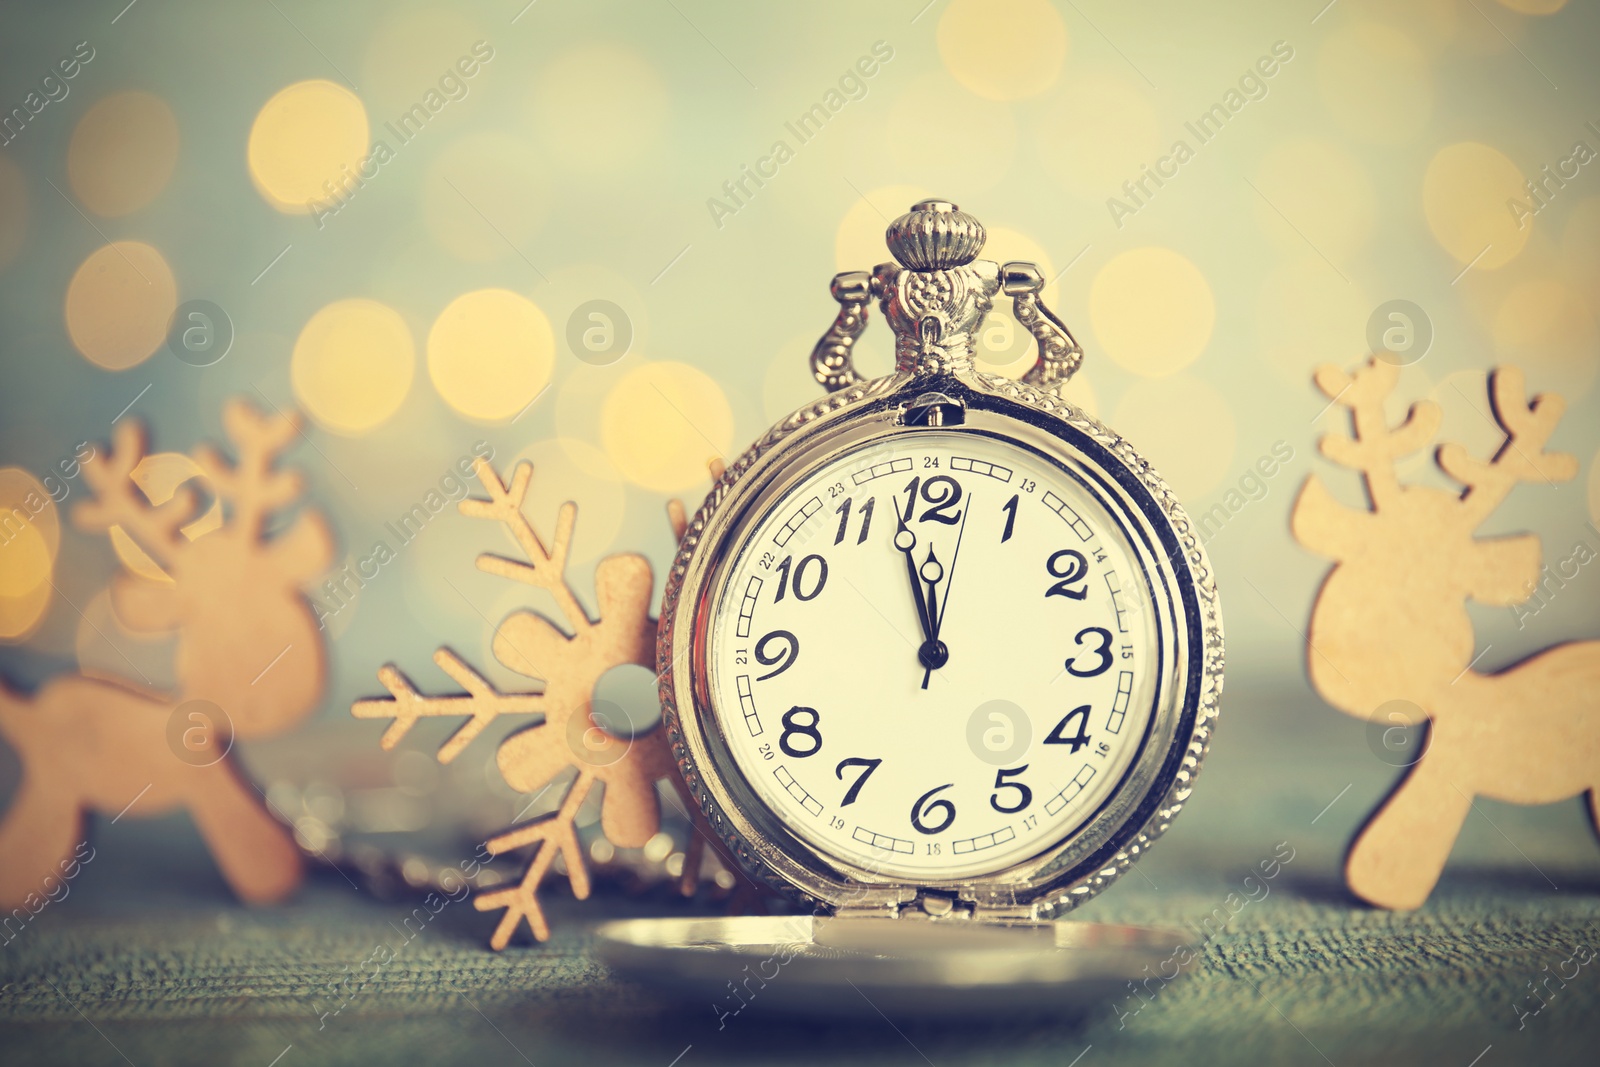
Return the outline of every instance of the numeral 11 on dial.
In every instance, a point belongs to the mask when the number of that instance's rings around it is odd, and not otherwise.
[[[844,541],[850,523],[854,497],[847,497],[835,511],[840,517],[833,545],[839,545]],[[856,540],[856,544],[863,544],[868,540],[875,503],[875,498],[869,498],[860,510],[861,522],[860,532]]]

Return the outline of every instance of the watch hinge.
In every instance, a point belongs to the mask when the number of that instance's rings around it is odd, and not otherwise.
[[[956,894],[932,890],[923,890],[911,903],[906,910],[914,914],[920,910],[920,914],[915,917],[925,917],[933,919],[966,919],[972,917],[974,910],[973,901],[960,899]]]
[[[926,427],[933,428],[962,425],[965,421],[966,407],[965,402],[941,392],[928,392],[920,395],[903,409],[901,420],[902,424],[909,427]]]

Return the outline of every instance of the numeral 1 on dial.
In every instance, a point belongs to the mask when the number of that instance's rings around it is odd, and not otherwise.
[[[1006,514],[1006,520],[1001,539],[1002,544],[1010,540],[1014,531],[1019,499],[1019,494],[1014,494],[1001,508]]]

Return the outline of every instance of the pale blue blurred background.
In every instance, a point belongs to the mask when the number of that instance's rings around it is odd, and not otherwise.
[[[1446,407],[1445,436],[1484,454],[1498,442],[1485,417],[1484,371],[1505,360],[1526,367],[1531,388],[1562,390],[1571,408],[1552,444],[1581,459],[1574,484],[1520,487],[1487,529],[1538,531],[1550,562],[1600,542],[1595,376],[1600,364],[1600,163],[1576,163],[1575,143],[1600,151],[1595,6],[1556,0],[1248,3],[851,3],[776,7],[709,3],[204,4],[9,4],[0,16],[0,110],[25,109],[0,151],[0,463],[41,479],[120,416],[151,425],[154,450],[180,453],[217,436],[225,397],[309,410],[308,441],[292,453],[351,564],[385,540],[395,555],[348,605],[328,599],[332,681],[319,714],[296,734],[248,745],[244,762],[263,783],[340,795],[340,818],[355,819],[355,793],[371,793],[371,830],[501,826],[524,804],[501,783],[484,740],[440,777],[425,728],[393,756],[347,710],[392,660],[434,692],[449,685],[427,660],[448,643],[504,686],[518,682],[488,655],[491,626],[529,596],[472,565],[502,534],[447,507],[406,545],[388,529],[483,441],[501,466],[520,456],[536,461],[534,520],[547,532],[561,499],[580,502],[572,581],[587,595],[595,559],[614,550],[646,553],[660,574],[672,550],[664,502],[703,494],[707,459],[735,455],[780,415],[817,395],[804,359],[833,312],[827,279],[882,258],[882,226],[924,194],[952,198],[991,227],[990,256],[1042,260],[1051,303],[1089,352],[1075,397],[1144,449],[1197,514],[1222,503],[1229,516],[1208,543],[1224,589],[1230,686],[1245,709],[1221,737],[1269,765],[1334,738],[1368,767],[1367,803],[1391,773],[1363,749],[1362,728],[1318,703],[1301,681],[1305,619],[1326,564],[1290,541],[1287,509],[1304,475],[1319,468],[1350,503],[1356,482],[1313,457],[1315,436],[1343,424],[1309,382],[1313,366],[1363,360],[1373,311],[1390,299],[1413,301],[1431,323],[1432,348],[1404,371],[1395,404],[1430,395]],[[58,550],[25,538],[0,548],[0,673],[18,687],[77,669],[170,676],[170,646],[122,630],[103,594],[120,565],[105,537],[72,531],[65,514],[84,488],[70,480]],[[1510,610],[1473,609],[1485,669],[1600,626],[1592,568],[1521,626]],[[219,363],[193,367],[161,340],[174,306],[200,299],[224,309],[236,338]],[[363,186],[306,214],[305,192],[360,166],[376,140],[387,145]],[[1546,166],[1577,169],[1522,226],[1510,201]],[[985,341],[989,365],[1015,375],[1027,365],[1021,341],[1001,323]],[[876,320],[861,347],[867,370],[888,369],[889,338]],[[1189,125],[1220,102],[1229,117],[1203,144]],[[388,127],[421,103],[428,120],[403,143]],[[1261,482],[1249,473],[1276,446],[1293,457]],[[632,345],[612,363],[594,350],[625,327]],[[1210,782],[1246,807],[1252,780]],[[799,136],[791,125],[818,104],[828,117]],[[140,289],[116,281],[128,266],[153,274]],[[1129,194],[1148,166],[1175,175]],[[748,166],[771,175],[730,196]],[[1434,479],[1418,457],[1406,475]]]

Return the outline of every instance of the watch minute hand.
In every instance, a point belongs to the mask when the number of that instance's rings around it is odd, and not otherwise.
[[[970,494],[967,506],[963,512],[961,521],[947,577],[948,581],[945,588],[943,607],[933,617],[933,635],[936,640],[942,628],[942,619],[944,611],[948,606],[950,599],[950,590],[953,585],[953,577],[960,558],[960,551],[964,537],[964,531],[967,518],[970,514],[972,507]]]

